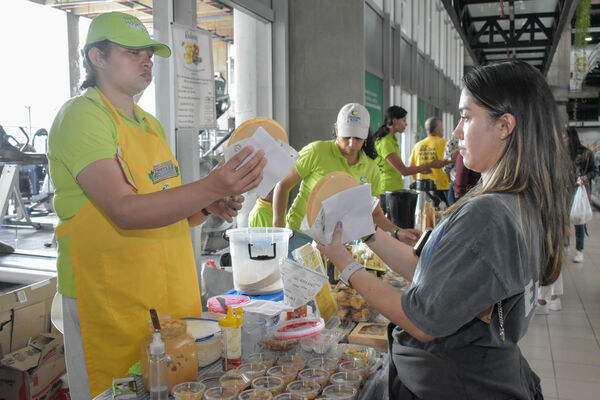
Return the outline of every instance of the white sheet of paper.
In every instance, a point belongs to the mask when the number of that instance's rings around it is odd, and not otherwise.
[[[338,193],[326,199],[322,203],[322,207],[312,227],[308,227],[308,221],[305,215],[301,225],[301,230],[318,242],[325,244],[329,244],[332,240],[333,232],[338,221],[342,221],[343,226],[342,243],[346,243],[361,238],[374,232],[374,225],[372,217],[372,213],[378,203],[378,199],[371,195],[371,188],[370,184],[364,184],[357,187],[351,188]]]
[[[251,159],[254,154],[260,150],[264,150],[267,161],[263,171],[263,178],[259,185],[251,191],[255,193],[262,198],[266,197],[276,184],[284,178],[295,165],[296,160],[299,156],[298,152],[286,143],[276,139],[270,135],[260,126],[253,135],[249,138],[241,140],[224,149],[224,156],[226,161],[228,161],[246,146],[253,146],[255,151],[236,168],[238,169]]]
[[[295,307],[292,307],[286,303],[282,301],[277,301],[259,300],[253,299],[243,305],[244,312],[250,312],[267,316],[272,317],[276,316],[283,312],[293,311]]]
[[[328,281],[328,277],[324,274],[303,266],[296,262],[287,258],[281,258],[279,264],[279,266],[283,281],[284,291],[284,303],[296,308],[306,304],[315,297],[315,296]]]

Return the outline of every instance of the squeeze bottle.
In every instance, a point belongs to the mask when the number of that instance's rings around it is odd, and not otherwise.
[[[226,370],[238,367],[241,363],[242,353],[242,346],[241,327],[243,323],[243,309],[240,307],[236,308],[235,315],[232,306],[229,306],[226,316],[220,317],[218,323],[222,330],[223,350],[223,369]]]

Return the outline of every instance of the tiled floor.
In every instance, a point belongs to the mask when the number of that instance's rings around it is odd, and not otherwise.
[[[585,241],[584,262],[580,264],[571,262],[574,251],[574,233],[571,239],[571,246],[563,273],[564,294],[562,300],[563,311],[552,311],[547,315],[535,315],[529,330],[520,343],[521,350],[536,373],[541,377],[543,392],[546,399],[575,400],[600,400],[600,213],[595,211],[593,221],[588,224],[589,237]]]

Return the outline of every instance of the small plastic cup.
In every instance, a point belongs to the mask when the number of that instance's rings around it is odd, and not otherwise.
[[[238,392],[233,389],[234,388],[228,387],[223,387],[219,386],[208,389],[204,392],[204,400],[236,400],[238,396]]]
[[[244,363],[237,368],[242,373],[251,381],[257,377],[264,376],[266,373],[266,368],[264,364],[260,363]]]
[[[261,353],[254,353],[249,355],[247,359],[247,362],[254,363],[260,363],[264,364],[266,369],[268,370],[270,368],[275,364],[277,357],[273,354],[269,352],[263,352]]]
[[[297,380],[292,382],[287,385],[287,392],[298,394],[304,396],[308,400],[312,400],[316,398],[319,394],[321,390],[321,386],[316,382]]]
[[[302,354],[294,353],[296,354],[288,354],[280,356],[277,363],[279,365],[292,365],[299,371],[306,367],[306,363],[305,359]]]
[[[329,399],[342,400],[354,400],[357,396],[358,390],[354,386],[342,384],[334,384],[326,386],[323,390],[322,396]]]
[[[236,370],[231,370],[224,374],[219,380],[221,386],[225,387],[229,387],[233,389],[238,393],[246,389],[250,386],[250,381],[240,370],[234,369]]]
[[[337,372],[330,376],[330,380],[331,384],[344,384],[354,386],[358,391],[361,388],[363,380],[359,374],[351,372]]]
[[[285,392],[278,395],[273,398],[273,400],[306,400],[306,397],[303,396],[298,394],[294,393]]]
[[[238,397],[239,400],[272,400],[273,396],[271,392],[267,390],[257,389],[249,389],[240,393]]]
[[[222,375],[222,373],[208,373],[203,375],[197,380],[201,383],[204,384],[206,389],[217,387],[221,385],[219,381],[219,380]]]
[[[252,388],[256,389],[260,389],[270,391],[274,395],[280,394],[283,390],[284,386],[284,382],[282,378],[274,376],[264,376],[256,378],[252,381]]]
[[[355,373],[359,375],[363,378],[365,377],[367,370],[367,365],[363,360],[355,359],[353,360],[347,360],[342,362],[339,367],[340,372],[348,372]]]
[[[202,400],[204,392],[206,388],[204,384],[200,382],[186,382],[177,384],[173,387],[172,392],[173,397],[178,400]]]
[[[318,383],[322,387],[326,385],[329,381],[330,374],[325,370],[318,368],[308,368],[303,370],[298,373],[298,378],[301,380],[309,381]]]
[[[316,368],[326,370],[331,376],[335,371],[339,360],[333,358],[325,357],[317,357],[311,359],[307,364],[307,368]]]
[[[271,368],[267,371],[267,375],[282,378],[284,382],[284,386],[287,386],[287,384],[295,380],[298,372],[295,366],[291,365],[279,365]]]

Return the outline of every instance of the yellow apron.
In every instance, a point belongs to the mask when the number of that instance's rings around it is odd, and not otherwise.
[[[122,230],[90,200],[74,217],[56,228],[56,238],[69,237],[72,267],[76,287],[81,331],[92,398],[111,386],[113,378],[126,376],[128,368],[140,358],[141,343],[146,334],[150,308],[155,308],[160,315],[170,315],[175,318],[201,315],[201,302],[188,221],[184,220],[162,228],[139,230]],[[100,93],[117,125],[119,149],[118,160],[125,174],[125,178],[140,195],[181,185],[177,162],[164,140],[157,132],[149,120],[150,132],[127,126],[106,97]]]

